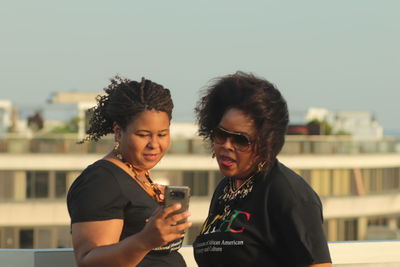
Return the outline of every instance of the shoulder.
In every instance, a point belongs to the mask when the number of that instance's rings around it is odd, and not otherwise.
[[[95,220],[102,219],[121,218],[122,216],[119,211],[125,204],[126,200],[122,194],[121,188],[115,176],[112,164],[104,160],[99,160],[86,168],[77,178],[70,187],[67,197],[67,202],[68,210],[70,214],[72,222]]]
[[[85,169],[81,173],[72,184],[69,191],[70,194],[88,187],[93,188],[113,188],[118,186],[112,167],[106,160],[100,160],[90,165]]]
[[[330,262],[330,257],[322,225],[323,221],[322,206],[321,202],[317,194],[307,183],[302,177],[278,161],[269,174],[264,176],[264,182],[268,185],[265,200],[269,212],[265,212],[267,220],[271,220],[277,228],[275,232],[281,237],[287,249],[285,253],[292,256],[287,258],[288,262],[295,260],[288,265],[292,266],[299,264],[309,265],[313,262]]]
[[[269,198],[274,201],[274,203],[278,202],[281,205],[288,205],[292,208],[294,204],[311,204],[321,206],[321,202],[317,194],[311,187],[300,175],[296,173],[291,169],[278,161],[271,171],[265,178],[269,186]]]

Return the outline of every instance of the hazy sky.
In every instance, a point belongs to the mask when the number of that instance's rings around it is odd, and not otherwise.
[[[193,117],[193,108],[201,90],[211,78],[241,70],[254,73],[267,79],[276,84],[288,101],[290,112],[295,116],[309,107],[323,107],[337,111],[346,110],[367,110],[373,112],[385,129],[400,130],[400,5],[400,1],[339,0],[335,1],[237,1],[231,0],[171,1],[53,1],[1,1],[0,10],[0,99],[10,99],[21,108],[43,105],[52,92],[76,90],[101,92],[113,75],[118,74],[131,79],[149,78],[171,89],[175,104],[174,119],[178,121],[190,121]]]

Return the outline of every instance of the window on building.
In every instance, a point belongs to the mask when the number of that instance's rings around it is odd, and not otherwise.
[[[358,220],[356,219],[347,219],[349,220],[345,220],[344,224],[345,228],[344,227],[345,233],[344,241],[345,240],[358,240]]]
[[[368,219],[368,226],[387,226],[388,222],[387,218],[383,217],[372,217]]]
[[[67,185],[66,176],[66,172],[56,172],[55,175],[55,197],[58,198],[64,198],[66,195]]]
[[[358,238],[358,221],[355,217],[354,219],[338,219],[337,222],[337,241],[344,241],[357,240]]]
[[[191,189],[191,195],[194,196],[208,196],[209,179],[208,178],[208,171],[184,171],[183,174],[183,184],[189,186]]]
[[[397,191],[398,190],[400,189],[400,168],[394,168],[394,187]]]
[[[14,198],[13,197],[14,186],[13,179],[13,172],[9,171],[0,171],[0,199],[6,200]]]
[[[3,230],[2,239],[0,243],[1,244],[3,248],[17,248],[16,237],[16,232],[14,231],[14,227],[4,227]]]
[[[27,178],[26,197],[29,198],[45,198],[49,197],[49,172],[41,171],[28,171],[27,174]]]
[[[331,181],[330,177],[331,173],[329,169],[313,169],[315,170],[311,170],[311,175],[310,184],[313,189],[321,196],[326,196],[330,195],[331,191]]]
[[[56,237],[57,235],[56,242],[56,248],[67,248],[72,247],[72,242],[71,238],[70,229],[69,227],[57,227],[56,230]]]
[[[65,198],[67,190],[67,172],[63,171],[28,171],[26,174],[26,198],[31,199],[37,199],[48,198],[52,199],[57,198]]]
[[[370,181],[370,185],[369,190],[371,193],[376,193],[377,191],[377,170],[375,169],[371,169]]]
[[[49,226],[47,227],[34,227],[30,228],[22,227],[8,227],[0,228],[0,248],[22,248],[68,248],[72,247],[72,243],[69,226]]]
[[[32,229],[21,229],[19,232],[19,248],[33,248],[34,242],[33,244],[34,238],[34,230]]]
[[[41,228],[37,229],[37,248],[52,248],[52,229],[50,228]]]
[[[331,195],[335,196],[346,195],[350,194],[351,188],[350,190],[350,186],[351,169],[332,169],[331,172],[331,186],[332,184],[330,191],[331,191]]]

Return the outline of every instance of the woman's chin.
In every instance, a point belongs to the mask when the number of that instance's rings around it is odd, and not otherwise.
[[[223,176],[230,177],[235,176],[235,172],[231,170],[229,170],[225,168],[221,168],[221,165],[220,167],[220,172],[221,172]]]

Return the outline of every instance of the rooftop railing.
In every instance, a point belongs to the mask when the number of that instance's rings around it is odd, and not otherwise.
[[[281,154],[288,154],[292,155],[303,154],[353,154],[384,153],[392,153],[396,151],[396,140],[390,137],[386,137],[378,139],[358,139],[351,136],[329,136],[287,135],[285,144],[282,150]],[[96,142],[90,142],[82,144],[76,144],[80,140],[76,134],[57,134],[37,136],[30,138],[22,137],[17,135],[9,134],[0,140],[0,153],[74,153],[78,154],[87,153],[107,153],[113,146],[113,139],[110,135]],[[175,154],[210,154],[206,145],[200,137],[185,138],[173,136],[168,153]]]

